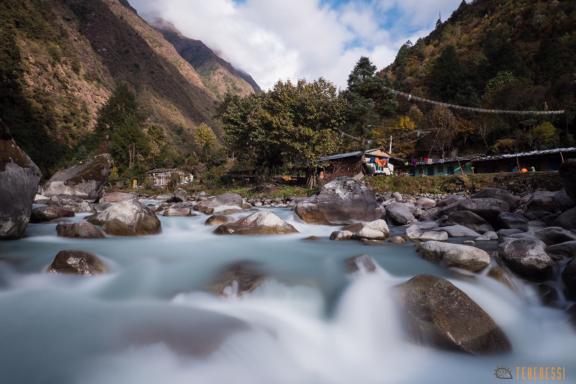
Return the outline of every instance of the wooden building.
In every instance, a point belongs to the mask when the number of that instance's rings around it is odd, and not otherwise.
[[[425,159],[412,163],[412,175],[417,176],[431,176],[461,174],[484,173],[519,172],[557,171],[563,162],[570,158],[576,158],[576,147],[570,147],[566,148],[559,148],[490,156],[480,155],[448,159]]]
[[[364,151],[357,151],[332,155],[320,158],[321,178],[323,182],[342,176],[346,176],[353,177],[359,175],[370,175],[374,176],[381,175],[393,175],[395,171],[395,166],[398,167],[404,164],[402,160],[391,156],[381,149],[377,148]]]
[[[190,173],[176,168],[170,169],[161,168],[159,169],[155,169],[147,172],[147,179],[151,184],[153,188],[166,188],[169,184],[173,178],[177,178],[177,185],[182,186],[187,185],[192,183],[195,177]]]

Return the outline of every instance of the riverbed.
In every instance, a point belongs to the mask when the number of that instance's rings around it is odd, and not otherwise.
[[[495,377],[494,369],[539,366],[565,368],[568,383],[576,376],[576,334],[563,311],[543,306],[532,288],[521,284],[517,293],[487,276],[463,277],[419,258],[411,244],[367,246],[355,241],[338,242],[327,239],[334,227],[303,224],[289,208],[273,211],[296,227],[299,234],[276,236],[221,236],[211,233],[214,228],[204,225],[207,216],[183,217],[161,217],[163,232],[157,236],[79,240],[56,237],[55,223],[29,225],[25,239],[0,243],[0,382],[10,384],[58,384],[247,383],[480,383],[503,382]],[[474,299],[507,334],[512,344],[513,353],[487,357],[465,355],[413,344],[404,338],[391,297],[391,288],[420,273],[444,276]],[[264,284],[251,293],[238,297],[217,297],[207,289],[220,269],[237,261],[255,261],[268,275]],[[111,273],[95,277],[61,275],[44,272],[56,254],[68,248],[93,252],[105,262]],[[344,260],[362,254],[370,255],[380,266],[375,273],[347,273]],[[319,236],[321,240],[305,240],[310,236]]]

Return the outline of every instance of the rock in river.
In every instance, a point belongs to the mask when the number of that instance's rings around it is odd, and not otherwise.
[[[48,268],[48,272],[83,275],[94,275],[104,273],[108,271],[102,261],[96,255],[83,251],[69,250],[59,251],[52,263]]]
[[[86,221],[84,221],[77,223],[62,223],[57,225],[56,229],[58,236],[63,237],[74,238],[91,239],[104,238],[105,235],[102,229]]]
[[[371,221],[379,219],[383,213],[376,208],[378,208],[376,197],[373,191],[361,182],[351,178],[338,178],[323,186],[322,190],[318,195],[299,202],[296,207],[296,213],[303,221],[313,224],[338,225],[344,225],[351,224],[358,221]]]
[[[552,258],[545,251],[546,244],[540,240],[533,238],[507,238],[499,245],[499,254],[502,259],[512,271],[523,277],[538,281],[544,280],[550,276],[554,262]]]
[[[227,266],[222,270],[221,270],[216,277],[214,282],[210,285],[209,290],[221,296],[239,296],[252,291],[262,284],[266,277],[266,275],[259,264],[251,261],[240,261]]]
[[[507,352],[511,350],[511,345],[507,337],[490,316],[466,294],[448,281],[438,277],[426,275],[419,275],[398,286],[396,299],[404,320],[403,324],[409,336],[416,341],[425,344],[459,351],[475,355],[481,355]]]
[[[466,245],[447,243],[435,241],[428,241],[420,244],[418,249],[424,258],[441,264],[447,267],[453,267],[475,272],[479,272],[489,265],[491,260],[490,256],[486,251],[472,246]]]
[[[217,234],[240,235],[280,234],[284,234],[297,233],[298,231],[290,224],[286,222],[272,212],[260,211],[243,218],[235,222],[227,224],[223,224],[217,227],[214,232]]]
[[[135,200],[127,200],[119,203],[112,204],[101,212],[87,218],[88,221],[96,225],[101,225],[107,234],[115,236],[132,236],[157,234],[161,232],[161,223],[153,211]]]
[[[20,147],[12,140],[4,126],[0,125],[0,240],[7,239],[16,239],[23,236],[30,218],[33,203],[41,176],[40,170],[36,165]]]
[[[64,208],[56,206],[44,206],[42,207],[34,208],[31,215],[30,222],[33,223],[41,223],[51,221],[56,219],[75,216],[74,211]]]
[[[356,223],[345,227],[340,231],[333,232],[330,238],[333,240],[343,240],[356,239],[360,240],[364,239],[369,240],[385,240],[389,235],[389,229],[386,221],[381,219],[366,223]]]
[[[112,157],[108,154],[101,154],[89,160],[58,172],[51,177],[46,183],[43,188],[43,195],[47,196],[62,195],[66,195],[77,196],[89,200],[96,200],[100,198],[112,167]]]

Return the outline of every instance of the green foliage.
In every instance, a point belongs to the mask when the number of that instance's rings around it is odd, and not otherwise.
[[[530,135],[532,142],[532,146],[539,148],[547,148],[552,147],[558,144],[558,132],[554,125],[550,122],[546,121],[534,127],[530,131]]]
[[[212,129],[205,122],[199,125],[194,133],[194,139],[196,152],[199,156],[201,161],[205,163],[212,162],[218,157],[223,155],[219,150],[217,153],[218,144],[218,140]]]
[[[218,110],[218,115],[224,126],[228,148],[239,161],[262,170],[270,175],[273,171],[293,166],[303,166],[314,170],[318,157],[331,153],[337,149],[340,143],[339,131],[344,125],[345,104],[338,94],[335,87],[323,79],[310,83],[301,80],[295,84],[288,82],[278,82],[271,91],[243,98],[227,95]]]

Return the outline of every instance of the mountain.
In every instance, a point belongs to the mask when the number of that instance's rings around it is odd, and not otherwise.
[[[205,85],[221,99],[227,92],[244,96],[262,91],[253,78],[248,74],[235,68],[234,66],[220,57],[200,40],[191,39],[184,36],[173,26],[163,21],[159,21],[154,24],[167,40],[174,46],[181,56],[193,66],[202,77]]]
[[[575,144],[574,112],[576,108],[576,2],[568,0],[477,0],[467,3],[463,2],[446,22],[439,21],[434,31],[414,44],[408,42],[400,50],[393,64],[379,73],[394,88],[431,99],[468,106],[495,109],[520,110],[548,110],[565,109],[570,112],[563,116],[517,116],[487,115],[453,112],[460,125],[459,136],[450,144],[461,152],[513,150]],[[399,114],[407,114],[410,105],[405,102],[400,107]],[[430,149],[424,141],[417,148],[419,152]],[[422,104],[417,104],[425,114],[432,107]]]
[[[162,166],[164,161],[180,159],[193,151],[195,129],[203,123],[209,124],[216,136],[221,136],[221,129],[213,118],[215,107],[221,97],[219,89],[189,63],[160,32],[143,20],[125,0],[3,0],[0,11],[0,117],[9,128],[15,139],[37,164],[48,174],[57,167],[93,148],[86,139],[94,135],[102,111],[109,101],[129,99],[131,94],[135,94],[135,103],[138,107],[138,118],[132,122],[148,142],[135,157],[150,159],[146,164]],[[231,87],[230,91],[245,94],[250,90]],[[115,127],[106,126],[112,134],[100,135],[106,138],[113,136]],[[116,93],[121,95],[115,99],[110,98]]]

